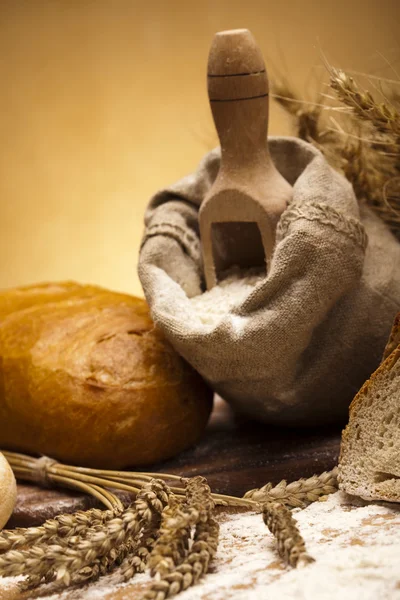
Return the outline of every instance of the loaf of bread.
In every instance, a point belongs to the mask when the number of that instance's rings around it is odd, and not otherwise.
[[[4,456],[0,452],[0,530],[4,527],[11,515],[15,504],[17,495],[15,478],[12,470]]]
[[[155,327],[149,316],[148,308],[144,300],[94,287],[67,282],[18,288],[0,293],[0,449],[47,455],[67,463],[107,469],[114,469],[146,465],[171,457],[195,443],[203,432],[212,408],[212,392],[197,373],[183,360]]]
[[[339,487],[348,493],[370,500],[383,500],[400,502],[400,312],[394,324],[390,338],[385,350],[383,362],[361,389],[351,404],[349,422],[343,433],[339,463]]]

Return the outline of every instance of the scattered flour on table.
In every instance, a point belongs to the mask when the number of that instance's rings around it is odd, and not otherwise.
[[[234,267],[225,273],[224,279],[216,286],[210,290],[198,296],[193,297],[190,301],[192,306],[195,310],[197,316],[204,325],[209,325],[214,326],[228,313],[236,306],[240,305],[247,297],[256,285],[265,277],[259,269],[250,269],[244,272],[237,267]]]
[[[302,510],[295,510],[294,514],[306,543],[308,552],[316,559],[315,563],[303,568],[295,569],[285,568],[276,553],[274,539],[263,523],[260,515],[254,513],[220,514],[218,518],[221,524],[219,549],[210,572],[198,585],[188,589],[177,597],[183,600],[306,600],[400,600],[400,505],[368,504],[337,492],[322,502],[317,502]],[[112,588],[106,578],[79,591],[77,595],[67,591],[59,595],[46,596],[46,600],[66,600],[76,598],[83,600],[128,600],[139,597],[150,580],[148,574],[135,576],[131,583]],[[4,580],[0,585],[0,600],[17,600],[16,596],[2,595],[2,586],[10,585],[11,580]]]

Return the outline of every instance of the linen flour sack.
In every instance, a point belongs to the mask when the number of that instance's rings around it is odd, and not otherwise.
[[[217,175],[220,157],[219,148],[206,155],[196,172],[152,197],[145,216],[145,231],[139,259],[139,275],[154,320],[176,349],[235,410],[266,422],[309,425],[334,421],[346,417],[349,403],[357,391],[378,365],[394,318],[400,307],[400,245],[381,220],[365,207],[359,207],[350,183],[330,167],[321,153],[312,146],[296,138],[277,137],[269,139],[270,152],[276,166],[293,187],[293,199],[278,223],[276,242],[269,272],[263,276],[256,272],[240,273],[233,269],[217,287],[205,294],[198,223],[199,206]]]

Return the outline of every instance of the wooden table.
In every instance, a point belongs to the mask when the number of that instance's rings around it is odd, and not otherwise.
[[[264,485],[268,480],[277,483],[282,479],[293,480],[331,469],[337,463],[341,431],[340,427],[295,430],[263,425],[235,417],[223,401],[217,400],[210,422],[202,439],[197,445],[173,459],[152,467],[153,471],[165,472],[187,476],[202,475],[206,476],[213,491],[226,494],[242,496],[247,490]],[[43,489],[32,485],[18,484],[18,502],[8,527],[36,525],[62,512],[71,512],[100,505],[94,499],[72,491]]]

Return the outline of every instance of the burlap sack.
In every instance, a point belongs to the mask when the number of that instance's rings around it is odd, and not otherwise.
[[[198,322],[189,298],[203,291],[201,251],[198,230],[198,208],[216,176],[219,165],[219,149],[214,150],[205,157],[196,172],[154,196],[150,202],[145,219],[146,227],[139,262],[139,274],[153,318],[180,354],[196,368],[217,392],[239,411],[264,421],[305,425],[332,421],[346,417],[349,403],[361,385],[378,366],[395,315],[400,307],[400,245],[379,218],[366,209],[360,209],[350,184],[329,166],[321,153],[310,145],[295,138],[270,138],[271,155],[279,171],[294,187],[293,201],[282,216],[278,226],[277,239],[270,271],[241,304],[232,309],[219,324],[211,329]]]

